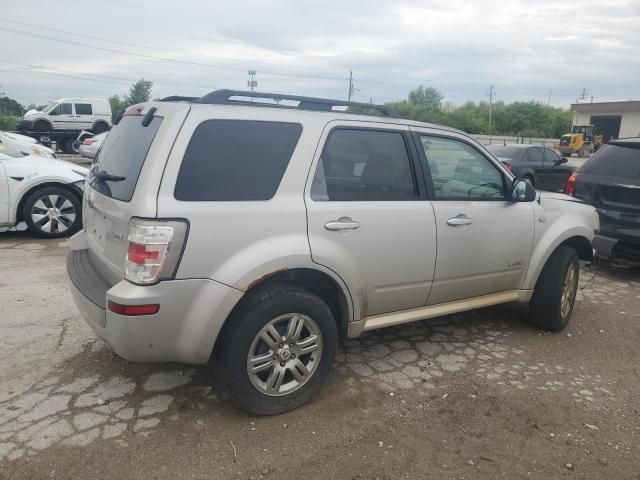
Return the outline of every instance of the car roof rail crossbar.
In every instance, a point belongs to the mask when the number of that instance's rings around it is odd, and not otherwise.
[[[398,114],[391,109],[383,105],[318,98],[277,93],[270,93],[250,91],[241,91],[224,89],[210,92],[194,102],[196,103],[209,104],[232,105],[263,106],[281,108],[293,108],[316,111],[367,114],[372,111],[378,112],[384,116],[393,117],[398,117]],[[357,111],[361,108],[362,112]],[[355,111],[348,109],[357,109]]]

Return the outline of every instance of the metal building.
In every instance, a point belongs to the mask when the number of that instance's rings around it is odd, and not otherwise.
[[[571,110],[574,114],[573,125],[594,125],[597,133],[603,135],[603,141],[607,142],[612,139],[640,136],[640,101],[618,101],[614,102],[576,103],[571,105]]]

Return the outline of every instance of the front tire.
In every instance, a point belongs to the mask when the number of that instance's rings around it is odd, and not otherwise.
[[[51,126],[47,121],[43,120],[39,120],[34,123],[33,129],[37,132],[47,132],[51,131]]]
[[[64,151],[69,154],[77,154],[79,153],[80,143],[76,138],[68,138],[64,143]]]
[[[544,267],[536,284],[533,296],[530,302],[530,320],[532,324],[539,328],[550,331],[559,331],[565,328],[569,322],[574,305],[577,292],[579,277],[579,261],[577,253],[573,248],[566,246],[561,246],[551,255]]]
[[[45,187],[34,190],[26,199],[23,208],[23,218],[30,232],[42,238],[58,238],[71,235],[79,230],[82,224],[81,205],[79,197],[68,190],[60,187]]]
[[[219,341],[213,367],[216,371],[214,376],[230,395],[235,404],[248,413],[255,415],[274,415],[297,408],[309,400],[319,389],[331,371],[337,348],[338,332],[336,322],[331,310],[323,300],[307,290],[287,285],[272,285],[248,294],[239,307],[232,315]]]

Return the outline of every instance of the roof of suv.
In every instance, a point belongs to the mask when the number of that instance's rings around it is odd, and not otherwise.
[[[613,140],[609,142],[609,144],[632,148],[636,148],[640,149],[640,137],[633,137],[631,138],[625,138]]]
[[[162,99],[161,102],[186,102],[194,104],[215,105],[229,105],[256,108],[271,108],[304,111],[309,114],[338,114],[356,118],[364,116],[376,118],[384,122],[438,129],[467,135],[463,131],[450,127],[405,119],[388,107],[380,105],[312,97],[298,96],[276,93],[270,93],[250,91],[216,90],[201,97],[171,96]]]

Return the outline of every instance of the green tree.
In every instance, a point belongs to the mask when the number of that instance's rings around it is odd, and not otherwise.
[[[410,92],[408,97],[409,103],[426,107],[436,111],[441,109],[442,103],[444,96],[440,91],[435,88],[431,87],[424,88],[422,85]]]
[[[125,104],[122,98],[118,95],[114,95],[110,97],[109,96],[108,101],[110,105],[112,114],[112,119],[115,119],[119,114],[125,110]]]
[[[142,79],[133,84],[130,88],[129,93],[124,96],[124,100],[125,108],[132,105],[149,101],[151,97],[151,91],[153,86],[153,82]]]

